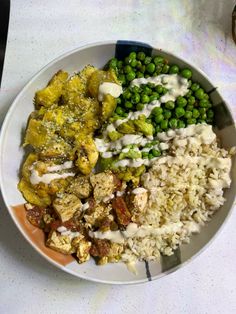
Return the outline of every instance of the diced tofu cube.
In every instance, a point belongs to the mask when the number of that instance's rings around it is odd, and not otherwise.
[[[79,263],[83,263],[89,260],[90,256],[89,252],[91,247],[91,242],[87,241],[84,239],[83,239],[78,243],[77,250],[76,255],[77,255],[79,262]]]
[[[143,211],[145,208],[147,204],[148,199],[148,195],[147,191],[143,191],[142,193],[136,194],[132,194],[133,198],[132,199],[133,208],[134,207],[136,211]]]
[[[90,180],[91,183],[94,190],[93,192],[95,200],[97,201],[101,201],[105,198],[110,197],[111,195],[114,191],[116,187],[115,183],[114,182],[114,177],[112,173],[108,173],[102,172],[104,173],[100,173],[93,175],[91,175]]]
[[[104,221],[104,218],[108,217],[110,212],[112,208],[110,205],[106,205],[101,203],[94,203],[93,208],[90,208],[88,214],[87,212],[84,216],[84,218],[86,222],[90,227],[93,226],[98,226],[103,219]]]
[[[53,206],[56,212],[60,218],[62,222],[64,222],[72,218],[75,213],[81,209],[82,204],[80,200],[76,195],[70,194],[64,194],[62,198],[56,198],[53,203]]]
[[[70,185],[67,189],[68,192],[74,194],[81,199],[87,198],[90,196],[92,189],[90,182],[88,177],[84,176],[79,176],[75,178],[74,179]]]
[[[49,233],[49,236],[46,242],[46,245],[52,249],[61,253],[66,254],[70,254],[74,253],[74,250],[71,244],[71,240],[69,236],[65,235],[61,235],[55,231],[51,231],[53,232]]]

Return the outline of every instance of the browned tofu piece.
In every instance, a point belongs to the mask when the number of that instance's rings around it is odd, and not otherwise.
[[[89,197],[92,191],[92,186],[91,186],[89,178],[86,176],[78,176],[74,178],[72,182],[67,189],[67,192],[70,193],[75,194],[78,198],[82,199],[87,198]]]
[[[94,190],[93,193],[94,197],[96,201],[100,202],[107,198],[111,197],[111,196],[115,190],[116,186],[114,181],[114,177],[112,173],[108,172],[104,172],[93,175],[91,175],[90,180],[91,183]]]
[[[62,222],[64,222],[72,218],[75,213],[81,209],[82,204],[80,200],[76,195],[64,193],[63,196],[64,197],[58,197],[54,200],[53,205],[54,208],[56,212],[60,218]]]
[[[79,263],[83,263],[89,260],[90,258],[90,253],[89,253],[91,246],[91,242],[84,240],[86,239],[81,239],[83,240],[80,240],[77,247],[77,251],[76,254],[78,258],[79,262]]]
[[[53,232],[50,232],[47,240],[46,243],[47,246],[54,250],[64,254],[71,254],[75,252],[74,249],[71,244],[71,238],[67,235],[62,235],[59,233],[55,231],[51,231]]]
[[[148,192],[143,189],[144,190],[137,194],[135,194],[131,193],[131,200],[133,208],[137,211],[142,212],[145,208],[147,204],[148,198]]]

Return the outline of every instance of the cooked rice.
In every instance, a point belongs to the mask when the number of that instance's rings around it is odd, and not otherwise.
[[[170,141],[169,140],[171,156],[161,157],[154,163],[147,173],[143,174],[142,179],[142,186],[148,190],[149,196],[148,203],[144,212],[139,212],[139,221],[141,225],[147,225],[161,229],[165,228],[163,233],[142,238],[138,237],[127,239],[127,243],[125,251],[122,256],[123,262],[133,262],[139,260],[159,260],[160,254],[171,255],[176,248],[182,243],[189,242],[191,234],[199,231],[200,226],[202,226],[206,223],[225,201],[223,194],[223,188],[228,188],[230,185],[231,154],[224,149],[218,147],[216,140],[209,144],[203,144],[194,137],[182,139],[176,138]]]

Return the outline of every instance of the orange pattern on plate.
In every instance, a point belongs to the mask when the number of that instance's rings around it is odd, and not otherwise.
[[[19,205],[17,206],[12,206],[13,211],[16,218],[23,229],[32,242],[39,248],[41,252],[49,257],[49,258],[62,265],[65,266],[75,260],[71,255],[65,255],[55,251],[45,246],[45,236],[43,231],[29,223],[26,217],[26,214],[24,205]]]

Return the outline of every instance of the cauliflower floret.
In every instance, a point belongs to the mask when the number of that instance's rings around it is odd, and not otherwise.
[[[90,180],[91,183],[94,190],[93,192],[95,200],[99,202],[100,201],[101,201],[105,198],[110,196],[114,191],[116,186],[115,185],[114,181],[114,177],[112,173],[107,172],[107,173],[104,172],[93,175],[91,175]]]
[[[56,232],[57,231],[53,231],[51,232],[50,232],[47,240],[46,243],[47,246],[54,250],[64,254],[71,254],[75,252],[74,249],[71,244],[71,240],[69,236],[67,235],[62,235]]]
[[[68,194],[64,193],[62,198],[57,197],[54,201],[53,204],[53,206],[56,212],[60,218],[62,222],[64,222],[72,218],[75,213],[81,208],[82,204],[80,200],[76,195],[72,194]]]

